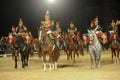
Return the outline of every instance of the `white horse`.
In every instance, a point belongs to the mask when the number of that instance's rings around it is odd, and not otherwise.
[[[88,30],[88,34],[90,42],[89,40],[89,51],[91,59],[91,68],[96,68],[94,67],[99,68],[100,67],[100,63],[101,53],[102,47],[97,37],[96,32],[95,30],[89,31],[91,30]]]

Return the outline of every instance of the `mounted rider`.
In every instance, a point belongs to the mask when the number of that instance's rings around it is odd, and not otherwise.
[[[53,30],[54,24],[54,20],[53,22],[50,18],[50,12],[47,10],[45,14],[45,21],[43,21],[40,23],[44,26],[45,30],[49,31],[47,30]]]
[[[77,49],[79,46],[77,38],[77,28],[75,26],[74,22],[72,20],[70,23],[70,26],[67,31],[71,38],[76,41]]]
[[[106,34],[102,32],[102,27],[98,24],[99,20],[98,22],[98,16],[96,16],[91,23],[90,29],[89,27],[88,30],[96,31],[95,32],[101,44],[103,49],[104,49],[105,45],[107,42],[107,38]]]
[[[62,45],[64,46],[63,40],[61,34],[62,34],[62,30],[60,24],[60,22],[56,22],[56,26],[54,31],[53,32],[54,39],[55,41],[55,45],[60,49]]]
[[[24,25],[23,20],[21,17],[19,20],[19,23],[17,27],[16,26],[17,37],[22,37],[23,38],[25,42],[29,43],[31,41],[28,42],[29,37],[30,38],[27,32],[27,27]]]
[[[27,28],[26,27],[23,23],[23,19],[21,17],[19,20],[19,23],[16,29],[18,34],[25,33],[27,32]]]
[[[96,34],[100,42],[102,43],[103,40],[101,36],[102,36],[103,32],[102,31],[102,27],[98,24],[99,20],[98,22],[98,16],[96,16],[93,20],[92,22],[91,20],[90,28],[89,26],[88,30],[96,31]]]
[[[110,43],[111,45],[112,40],[115,39],[119,42],[120,42],[120,39],[118,35],[118,27],[116,22],[114,21],[116,20],[112,20],[111,25],[109,27],[109,36],[108,34],[109,40],[107,44],[107,48],[108,50]]]
[[[67,31],[70,36],[74,39],[76,38],[77,30],[77,28],[75,26],[73,21],[71,21],[70,24],[70,26]]]
[[[96,33],[99,33],[102,29],[102,27],[98,24],[99,20],[98,22],[98,16],[97,16],[91,21],[90,28],[89,26],[88,30],[96,30]]]

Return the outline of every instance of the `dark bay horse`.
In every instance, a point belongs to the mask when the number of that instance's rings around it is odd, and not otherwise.
[[[111,40],[111,44],[110,43],[111,53],[112,53],[112,62],[119,62],[120,43],[118,42],[118,40],[117,40],[117,34],[112,34],[112,40]],[[113,60],[113,57],[115,60]],[[115,57],[115,58],[114,57]]]
[[[89,51],[91,59],[91,68],[96,68],[94,67],[99,68],[100,67],[101,55],[102,46],[101,45],[95,32],[97,31],[92,31],[88,30],[89,44]]]
[[[17,70],[17,64],[18,58],[17,60],[18,56],[19,52],[21,56],[22,68],[24,68],[28,66],[29,50],[29,48],[28,44],[27,44],[25,39],[20,36],[16,36],[16,37],[12,45],[13,45],[13,48],[15,53],[14,53],[15,67]]]
[[[57,62],[59,58],[60,54],[60,52],[56,45],[54,44],[54,40],[51,39],[50,36],[51,38],[51,33],[48,33],[51,31],[47,31],[43,28],[42,27],[39,33],[40,37],[39,35],[40,43],[41,51],[41,55],[43,59],[44,69],[45,72],[46,70],[47,56],[48,54],[49,60],[49,69],[50,71],[54,69],[57,69]]]

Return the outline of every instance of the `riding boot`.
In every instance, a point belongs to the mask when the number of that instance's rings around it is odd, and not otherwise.
[[[107,51],[111,42],[111,40],[109,41],[104,45],[106,45],[106,49]]]
[[[56,46],[58,50],[59,48],[55,39],[54,40],[55,48]]]

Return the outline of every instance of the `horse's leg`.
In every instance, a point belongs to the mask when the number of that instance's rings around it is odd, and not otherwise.
[[[24,55],[23,51],[22,53],[21,51],[21,56],[22,68],[26,67],[25,66]]]
[[[67,50],[65,51],[67,56],[67,60],[69,60],[69,50]]]
[[[72,61],[72,56],[73,52],[71,49],[70,54],[71,59]]]
[[[117,59],[117,63],[119,63],[119,53],[118,49],[116,53]]]
[[[15,51],[13,49],[12,51],[12,59],[14,60],[15,55]]]
[[[82,61],[84,61],[84,52],[82,47],[81,53],[82,57]]]
[[[113,53],[114,55],[112,48],[111,51],[112,63],[114,62],[113,57]]]
[[[25,65],[24,63],[25,67],[28,67],[28,53],[25,53],[24,57],[25,55],[24,59]]]
[[[76,49],[77,58],[79,58],[79,51],[80,50]]]
[[[27,47],[27,50],[25,54],[25,62],[27,68],[28,66],[29,54],[30,50],[29,47]]]
[[[46,63],[43,63],[44,67],[44,70],[42,71],[46,72]]]
[[[57,69],[57,62],[55,62],[55,69]]]
[[[113,52],[115,57],[114,58],[114,63],[118,62],[117,61],[117,57],[115,49]]]
[[[76,51],[73,51],[73,62],[75,62],[75,57]]]
[[[43,63],[44,67],[43,71],[46,72],[46,68],[47,70],[46,65],[46,54],[43,54]]]
[[[117,55],[119,61],[119,54],[120,50],[117,50]]]
[[[17,49],[15,52],[14,58],[15,56],[14,61],[15,59],[15,67],[17,70]]]
[[[96,67],[99,68],[100,68],[100,64],[101,52],[99,50],[96,54]]]
[[[49,71],[53,71],[51,70],[54,69],[54,63],[53,65],[54,61],[53,59],[55,58],[53,58],[54,54],[55,53],[49,53]]]
[[[89,48],[89,53],[91,58],[90,62],[91,60],[91,69],[95,68],[95,61],[94,57],[95,59],[94,51],[90,46]]]

